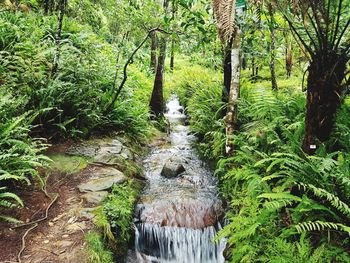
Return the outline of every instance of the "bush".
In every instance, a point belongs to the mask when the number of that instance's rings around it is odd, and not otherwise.
[[[28,113],[17,117],[12,116],[13,107],[10,95],[0,98],[0,125],[0,206],[7,208],[11,208],[24,205],[20,197],[11,191],[14,185],[18,185],[25,184],[30,185],[35,180],[42,185],[44,183],[39,173],[36,168],[45,166],[48,163],[49,159],[40,153],[48,146],[40,139],[33,139],[29,136],[31,119],[33,119],[33,115]],[[16,221],[15,219],[4,215],[0,215],[0,219],[11,221]]]
[[[64,19],[59,65],[57,74],[52,75],[53,62],[57,51],[53,37],[57,29],[57,16],[45,16],[39,13],[0,13],[0,20],[1,44],[3,48],[0,54],[0,77],[4,89],[11,91],[15,96],[23,97],[22,103],[18,109],[20,114],[30,111],[37,113],[35,133],[53,139],[58,139],[68,137],[76,138],[89,136],[93,133],[99,133],[112,130],[123,130],[134,133],[136,137],[143,137],[147,134],[149,126],[148,120],[147,101],[139,99],[149,92],[151,86],[146,73],[142,73],[135,66],[131,71],[125,90],[110,112],[105,111],[111,101],[113,93],[116,59],[116,53],[120,52],[115,45],[109,43],[99,36],[87,25],[80,25],[74,19],[68,18]],[[121,77],[119,73],[116,84],[118,84]]]

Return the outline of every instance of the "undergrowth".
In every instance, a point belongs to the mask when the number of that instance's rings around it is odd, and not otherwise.
[[[229,262],[350,262],[349,251],[350,237],[350,157],[348,153],[348,142],[349,130],[347,114],[350,106],[346,102],[339,112],[331,140],[320,148],[315,156],[308,156],[300,149],[304,131],[305,96],[301,91],[300,86],[294,83],[296,78],[288,79],[286,86],[277,92],[273,92],[268,88],[264,88],[264,82],[251,83],[249,79],[243,77],[239,111],[237,132],[232,139],[236,148],[232,157],[224,157],[224,123],[221,113],[221,89],[219,84],[210,81],[206,71],[195,67],[178,73],[182,74],[177,83],[179,88],[177,92],[189,115],[191,128],[198,138],[199,151],[205,157],[217,161],[216,175],[219,181],[220,193],[229,206],[226,215],[228,223],[220,232],[218,238],[227,238],[228,242],[227,256]]]

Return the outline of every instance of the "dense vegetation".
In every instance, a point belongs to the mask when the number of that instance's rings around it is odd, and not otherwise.
[[[17,221],[5,213],[23,204],[19,189],[31,183],[43,187],[45,179],[38,169],[47,167],[52,162],[44,153],[47,146],[70,139],[83,139],[116,131],[143,143],[149,139],[152,127],[163,129],[164,98],[175,92],[186,109],[192,131],[198,138],[197,148],[204,158],[215,162],[221,195],[227,205],[226,215],[227,223],[217,237],[228,239],[227,259],[231,262],[350,262],[350,102],[347,96],[349,91],[350,29],[350,2],[346,0],[289,1],[208,1],[203,0],[181,1],[109,1],[72,0],[20,1],[7,1],[1,4],[0,19],[0,198],[0,220]],[[118,232],[118,240],[128,242],[132,212],[138,193],[134,185],[126,184],[115,187],[98,212],[97,224],[106,236],[91,232],[87,237],[91,262],[111,262],[113,257],[101,241],[106,240],[109,248],[116,246],[113,233]],[[238,66],[233,55],[238,54]]]

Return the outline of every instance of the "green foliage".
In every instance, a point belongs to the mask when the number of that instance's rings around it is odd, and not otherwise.
[[[115,262],[113,258],[113,254],[111,251],[107,250],[104,244],[103,240],[99,234],[100,233],[94,232],[89,232],[85,237],[87,244],[87,246],[88,262],[95,263],[111,263]]]
[[[110,102],[113,90],[116,60],[115,53],[120,52],[115,45],[109,44],[86,25],[78,24],[76,20],[69,18],[65,18],[61,42],[59,66],[57,74],[51,76],[52,64],[57,51],[53,40],[57,24],[57,16],[46,16],[36,13],[17,13],[2,13],[0,17],[1,23],[0,27],[2,48],[0,63],[0,76],[3,81],[4,89],[10,90],[17,96],[23,96],[22,102],[18,109],[23,113],[32,109],[37,115],[35,132],[54,139],[65,137],[85,137],[94,132],[101,132],[109,129],[122,130],[135,134],[135,137],[142,137],[147,134],[149,126],[147,121],[148,113],[146,103],[135,98],[140,96],[135,93],[145,94],[149,88],[149,80],[134,67],[133,72],[135,72],[128,82],[124,97],[115,104],[111,112],[105,112],[106,105]],[[119,74],[115,81],[119,82]]]
[[[348,248],[350,190],[349,185],[350,175],[349,156],[343,152],[326,154],[325,147],[319,151],[317,156],[305,156],[300,147],[304,131],[304,119],[305,97],[294,89],[285,88],[277,93],[261,87],[257,84],[252,85],[244,80],[239,103],[238,130],[232,139],[236,148],[234,155],[223,159],[222,150],[224,143],[224,124],[220,114],[221,94],[219,86],[206,84],[197,86],[199,72],[190,76],[190,73],[181,75],[183,82],[178,81],[178,94],[187,107],[191,128],[200,139],[199,149],[206,149],[202,153],[207,157],[219,160],[216,172],[220,182],[220,188],[223,198],[229,203],[229,210],[226,215],[229,222],[222,230],[217,238],[227,237],[229,246],[230,262],[254,262],[258,261],[287,262],[328,262],[334,260],[344,262],[349,262],[349,255],[345,252]],[[213,145],[219,146],[219,151],[214,150]],[[339,118],[345,122],[346,116]],[[336,128],[335,134],[341,134]]]
[[[344,251],[349,247],[345,244],[349,241],[349,207],[350,199],[349,176],[350,168],[347,154],[341,153],[326,154],[321,148],[317,156],[307,156],[301,151],[300,147],[303,134],[303,110],[305,101],[299,94],[286,90],[277,94],[265,89],[252,89],[248,91],[243,89],[240,104],[240,129],[233,139],[237,148],[233,157],[219,160],[216,173],[220,180],[222,194],[230,203],[230,212],[226,215],[230,223],[221,231],[220,236],[226,236],[231,247],[232,262],[251,261],[269,259],[275,254],[275,262],[289,262],[293,259],[292,254],[285,253],[282,244],[294,251],[301,262],[324,262],[319,258],[327,258],[326,262],[340,258],[345,262],[349,262],[349,257]],[[298,233],[309,232],[306,240],[300,239],[299,243],[292,241],[298,238]],[[309,244],[309,239],[316,239],[318,244],[315,248]],[[307,245],[301,243],[307,241]]]
[[[178,95],[180,100],[181,104],[185,106],[187,112],[190,117],[190,124],[191,130],[199,139],[198,149],[203,156],[212,159],[222,155],[224,142],[223,127],[223,121],[221,117],[223,109],[223,104],[221,101],[221,90],[220,79],[216,73],[197,65],[195,66],[189,64],[175,71],[170,78],[171,84],[170,89]]]
[[[111,227],[115,232],[117,239],[124,242],[129,240],[133,213],[136,200],[140,189],[136,187],[136,183],[133,181],[129,181],[121,185],[115,185],[113,188],[111,194],[107,198],[103,206],[103,210],[110,223]]]
[[[49,161],[49,159],[40,153],[48,146],[41,139],[33,139],[29,137],[29,133],[33,116],[28,113],[17,117],[12,116],[14,103],[10,96],[4,96],[0,98],[0,113],[2,113],[0,117],[0,207],[12,208],[19,205],[22,206],[24,205],[19,196],[11,192],[14,185],[19,185],[24,184],[29,185],[35,180],[41,184],[44,183],[39,173],[35,168],[45,166]],[[0,214],[0,219],[4,219],[10,221],[14,221],[14,219]]]

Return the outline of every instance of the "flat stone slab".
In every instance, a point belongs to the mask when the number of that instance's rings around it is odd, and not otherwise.
[[[108,193],[108,191],[98,191],[96,192],[91,192],[85,193],[82,197],[89,203],[98,205],[107,197]]]
[[[99,156],[108,154],[111,155],[116,155],[121,153],[123,148],[124,148],[123,144],[117,139],[97,139],[93,140],[90,140],[86,142],[72,145],[67,151],[67,154],[74,155],[82,156],[92,158]]]
[[[122,173],[118,171],[120,173],[110,176],[108,176],[96,179],[93,179],[85,183],[79,185],[78,188],[80,192],[94,192],[107,190],[111,188],[114,184],[119,184],[124,183],[127,179],[127,177]]]

